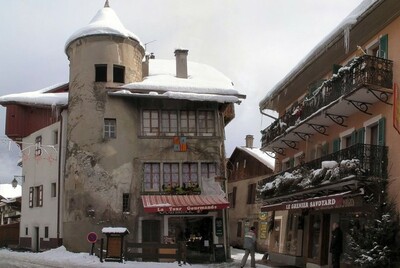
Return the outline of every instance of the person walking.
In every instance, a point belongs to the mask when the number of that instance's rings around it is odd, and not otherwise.
[[[251,267],[255,267],[255,255],[256,239],[255,228],[256,227],[252,226],[249,231],[245,234],[244,241],[244,245],[245,253],[242,259],[241,264],[241,268],[243,268],[247,261],[249,253],[251,257]]]
[[[330,247],[330,251],[332,254],[332,267],[335,268],[340,268],[340,257],[342,253],[343,249],[343,235],[338,223],[334,222],[332,226],[332,234]]]

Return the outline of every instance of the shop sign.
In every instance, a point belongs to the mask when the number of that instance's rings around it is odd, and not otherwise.
[[[207,210],[198,210],[194,211],[158,211],[159,214],[164,215],[203,215],[208,214],[209,211]]]
[[[321,209],[333,207],[342,206],[343,202],[343,197],[341,196],[331,196],[329,197],[317,198],[309,199],[288,203],[284,203],[272,205],[265,206],[261,208],[262,211],[283,210],[307,209]]]
[[[268,217],[268,213],[264,213],[263,212],[259,213],[259,220],[262,221],[266,221]]]
[[[267,233],[268,235],[267,226],[267,222],[263,221],[264,222],[260,222],[259,237],[261,239],[267,239]]]
[[[223,236],[223,222],[222,218],[217,218],[215,219],[216,229],[216,236],[221,237]]]

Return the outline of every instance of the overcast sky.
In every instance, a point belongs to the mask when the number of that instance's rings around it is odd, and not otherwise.
[[[189,49],[189,60],[210,65],[222,72],[234,82],[236,90],[248,97],[239,105],[235,105],[236,117],[226,128],[227,157],[231,154],[236,146],[245,145],[245,135],[250,134],[255,136],[254,145],[260,147],[260,131],[271,123],[270,119],[259,114],[258,103],[274,85],[282,79],[306,54],[338,25],[362,0],[210,0],[109,0],[110,4],[126,28],[136,34],[143,43],[149,43],[146,50],[153,53],[160,59],[174,59],[174,48],[181,47]],[[69,63],[64,52],[65,42],[71,34],[88,23],[104,4],[105,0],[70,0],[66,1],[44,0],[14,0],[3,2],[0,12],[0,95],[36,90],[62,82],[68,82]],[[15,165],[19,158],[19,148],[4,141],[5,108],[0,106],[0,182],[10,182],[14,174],[21,174],[21,169]]]

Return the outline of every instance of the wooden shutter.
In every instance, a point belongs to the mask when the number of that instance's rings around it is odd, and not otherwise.
[[[332,148],[332,152],[334,153],[340,150],[340,138],[336,138],[338,139],[333,140]]]
[[[383,116],[378,122],[378,145],[383,146],[385,145],[385,119]]]
[[[357,135],[356,131],[354,131],[351,133],[351,137],[349,138],[351,138],[350,142],[351,142],[350,146],[354,145],[355,143],[356,145],[356,139]]]
[[[43,185],[41,185],[37,188],[39,189],[38,194],[38,206],[41,207],[43,206]]]
[[[359,143],[364,144],[365,130],[365,128],[359,128],[361,129],[356,130],[356,143]]]
[[[235,208],[236,200],[237,187],[233,187],[232,200],[232,208]]]
[[[381,37],[380,36],[379,43],[379,48],[378,55],[379,57],[387,59],[388,57],[388,36],[387,34]]]
[[[32,208],[33,206],[33,199],[34,187],[30,187],[29,190],[29,207]]]

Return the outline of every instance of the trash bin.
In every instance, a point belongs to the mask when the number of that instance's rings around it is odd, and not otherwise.
[[[215,262],[224,262],[226,261],[225,250],[224,245],[222,244],[215,244],[214,247],[214,252]]]

